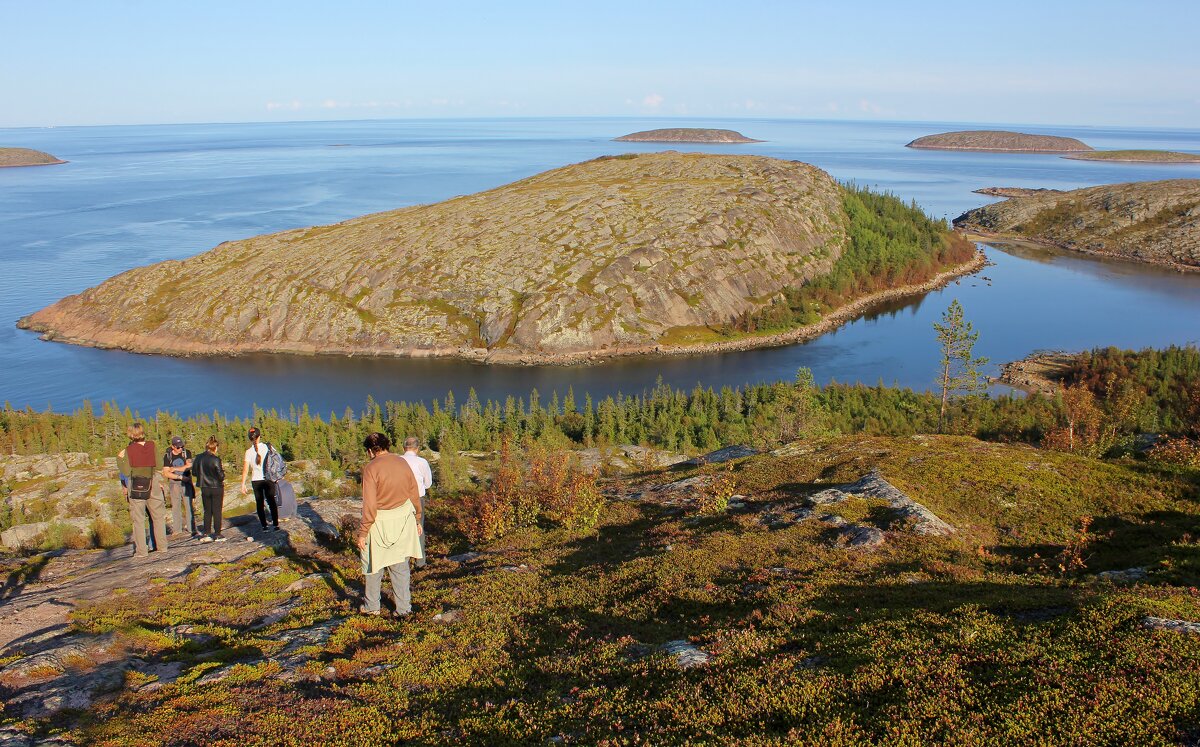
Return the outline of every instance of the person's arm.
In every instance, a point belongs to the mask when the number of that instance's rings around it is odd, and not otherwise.
[[[431,468],[427,460],[423,460],[424,484],[425,489],[428,490],[432,488],[433,482]]]
[[[127,477],[130,473],[130,465],[124,448],[117,454],[117,462],[119,474],[119,478],[124,494],[128,497],[128,481]]]
[[[243,494],[247,493],[246,481],[250,471],[250,458],[248,452],[244,459],[243,471],[242,471],[240,492]]]
[[[378,508],[377,501],[377,488],[373,474],[368,465],[363,470],[363,501],[362,518],[360,524],[357,544],[360,550],[365,548],[367,537],[376,517]]]

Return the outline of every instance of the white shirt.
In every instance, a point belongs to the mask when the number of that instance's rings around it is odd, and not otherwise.
[[[419,496],[423,498],[426,494],[426,490],[432,487],[432,475],[430,465],[428,461],[414,453],[406,452],[402,456],[409,463],[417,482],[419,490]]]
[[[245,463],[249,465],[251,470],[250,477],[252,482],[257,481],[265,480],[263,469],[268,451],[266,443],[258,442],[257,447],[252,446],[245,451]],[[259,463],[255,465],[255,459],[256,447],[260,457]]]

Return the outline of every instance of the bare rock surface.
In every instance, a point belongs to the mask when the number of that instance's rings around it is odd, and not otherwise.
[[[1104,185],[1063,192],[1012,198],[966,212],[954,220],[955,227],[987,236],[1023,239],[1085,253],[1164,265],[1181,270],[1200,270],[1200,179],[1175,179],[1160,181]]]
[[[349,518],[356,520],[360,512],[361,502],[352,499],[300,501],[297,518],[282,523],[280,532],[262,532],[254,515],[229,518],[223,533],[229,540],[221,543],[202,543],[189,539],[171,544],[167,550],[151,553],[144,561],[132,558],[133,545],[107,550],[58,551],[18,561],[27,570],[20,582],[5,587],[0,602],[0,655],[14,648],[38,642],[68,629],[68,614],[78,602],[102,598],[120,589],[138,588],[156,578],[181,579],[195,573],[198,581],[204,584],[206,575],[216,573],[215,565],[236,562],[265,548],[316,547],[321,541],[337,536],[337,527]]]
[[[759,450],[743,445],[730,445],[698,457],[681,462],[682,466],[697,466],[705,464],[718,464],[758,454]]]
[[[906,147],[922,149],[957,150],[1010,152],[1032,152],[1055,153],[1086,151],[1092,151],[1091,147],[1074,138],[1003,131],[983,130],[970,130],[944,133],[925,136],[908,143]]]
[[[1053,193],[1061,193],[1061,190],[1042,188],[998,187],[986,187],[972,191],[976,192],[975,193],[1005,198],[1014,197],[1022,197]]]

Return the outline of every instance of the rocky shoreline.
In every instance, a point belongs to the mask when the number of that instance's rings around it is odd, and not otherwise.
[[[1057,392],[1060,381],[1079,354],[1062,351],[1037,351],[1017,361],[1002,364],[1000,375],[991,380],[1031,394],[1052,396]]]
[[[616,358],[640,356],[689,356],[777,347],[813,339],[851,320],[877,303],[928,292],[943,287],[956,278],[976,272],[986,266],[986,257],[981,249],[971,261],[940,274],[924,283],[885,290],[866,296],[836,310],[818,322],[781,333],[725,341],[668,347],[656,344],[548,354],[533,354],[526,352],[490,351],[485,348],[417,348],[393,349],[331,348],[298,342],[265,346],[246,343],[214,345],[194,341],[169,348],[147,343],[148,336],[96,328],[93,337],[77,337],[49,331],[26,317],[18,321],[18,327],[42,333],[42,340],[68,343],[103,349],[121,349],[129,352],[179,357],[210,356],[218,357],[260,353],[323,356],[327,355],[406,358],[447,358],[502,365],[586,365]]]
[[[1019,245],[1024,244],[1040,247],[1057,249],[1068,253],[1088,255],[1093,257],[1139,264],[1152,265],[1182,273],[1200,272],[1200,267],[1144,257],[1134,258],[1053,241],[1010,233],[988,231],[973,225],[965,234],[969,239],[985,243],[995,243]]]

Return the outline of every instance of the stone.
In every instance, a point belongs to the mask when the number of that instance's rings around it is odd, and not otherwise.
[[[886,539],[884,534],[879,528],[855,524],[845,528],[840,534],[838,540],[838,546],[860,549],[874,549],[882,545]]]
[[[709,655],[696,646],[685,640],[672,640],[660,647],[663,652],[675,658],[680,668],[684,670],[708,664]]]
[[[483,557],[482,553],[471,551],[459,554],[447,557],[447,559],[452,562],[462,564],[470,563]]]
[[[902,518],[912,522],[912,531],[918,535],[929,536],[943,536],[951,534],[956,531],[952,526],[938,517],[931,511],[908,496],[885,480],[877,469],[873,469],[867,475],[855,482],[840,486],[841,490],[847,493],[885,500]]]
[[[451,624],[460,621],[463,615],[463,611],[460,609],[452,609],[434,615],[433,620],[445,624]]]
[[[743,445],[732,445],[708,453],[702,456],[691,459],[681,463],[684,466],[698,466],[706,464],[718,464],[758,454],[759,450]]]
[[[807,502],[811,505],[831,505],[843,502],[850,497],[847,493],[834,488],[830,488],[819,492],[808,497]]]
[[[1130,583],[1145,579],[1148,573],[1147,569],[1143,567],[1136,567],[1128,569],[1104,571],[1096,574],[1097,579],[1109,581],[1116,583]]]
[[[1200,622],[1147,616],[1143,619],[1142,626],[1149,629],[1169,631],[1180,633],[1200,635]]]

